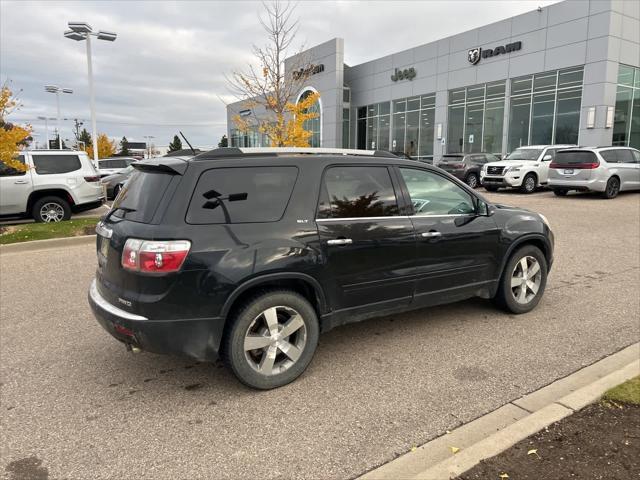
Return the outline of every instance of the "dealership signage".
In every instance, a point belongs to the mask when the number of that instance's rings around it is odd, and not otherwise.
[[[297,80],[302,78],[306,78],[310,76],[324,71],[324,64],[315,65],[313,64],[305,68],[302,68],[293,72],[293,78]]]
[[[502,46],[498,46],[492,49],[483,49],[479,47],[468,50],[468,60],[471,64],[475,65],[479,62],[481,58],[487,58],[520,50],[522,47],[522,41],[518,41]]]
[[[414,67],[412,67],[405,69],[401,70],[395,67],[395,73],[391,76],[391,80],[395,82],[405,79],[412,80],[416,75],[416,71]]]

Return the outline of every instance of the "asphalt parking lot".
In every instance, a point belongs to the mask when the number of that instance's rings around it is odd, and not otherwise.
[[[556,259],[542,303],[531,313],[519,316],[498,312],[488,301],[476,300],[341,327],[321,337],[317,353],[307,372],[295,383],[274,391],[258,392],[243,387],[221,366],[150,354],[131,355],[99,327],[86,303],[86,292],[93,275],[95,256],[93,245],[0,256],[0,295],[1,447],[0,471],[5,478],[19,478],[22,473],[60,478],[353,478],[449,430],[640,340],[640,194],[632,193],[607,201],[585,194],[556,199],[550,191],[527,196],[509,192],[486,195],[491,199],[536,210],[548,216],[556,235]]]

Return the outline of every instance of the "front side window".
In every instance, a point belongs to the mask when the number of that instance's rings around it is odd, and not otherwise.
[[[475,212],[474,202],[472,196],[453,182],[437,174],[428,171],[409,168],[400,168],[401,173],[407,187],[414,210],[414,215],[421,216],[471,214]]]
[[[534,161],[538,159],[542,151],[542,149],[525,148],[527,149],[517,149],[510,153],[505,159],[508,160],[523,160]]]
[[[27,171],[18,170],[8,166],[0,161],[0,177],[9,176],[18,176],[25,175]],[[19,155],[15,158],[24,165],[25,161],[24,155]]]
[[[321,188],[321,194],[318,209],[318,218],[322,219],[331,218],[356,218],[390,216],[398,215],[399,208],[389,172],[387,167],[357,166],[337,166],[328,168],[325,172]]]
[[[191,200],[187,214],[187,223],[193,224],[258,223],[278,221],[284,214],[293,190],[298,174],[297,167],[277,166],[279,167],[254,167],[220,168],[208,170],[201,175]]]
[[[59,174],[72,172],[81,169],[81,163],[77,155],[33,155],[33,160],[35,171],[38,175]]]

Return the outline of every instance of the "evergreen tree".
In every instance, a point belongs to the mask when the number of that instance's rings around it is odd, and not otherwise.
[[[88,148],[92,146],[92,140],[91,136],[88,131],[84,128],[83,128],[78,137],[78,143],[77,147],[78,149],[82,148],[82,144],[80,142],[84,142],[84,149]]]
[[[218,147],[228,147],[228,139],[226,135],[226,134],[222,136],[218,144]]]
[[[130,154],[129,148],[129,144],[127,139],[124,135],[120,143],[120,155],[123,156],[129,156]]]
[[[179,150],[183,149],[182,148],[182,143],[178,135],[174,135],[173,141],[169,144],[169,146],[168,151],[171,152]]]

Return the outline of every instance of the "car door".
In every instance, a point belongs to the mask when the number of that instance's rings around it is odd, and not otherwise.
[[[416,232],[417,250],[414,301],[416,305],[431,305],[468,297],[489,286],[499,275],[498,248],[499,230],[493,218],[482,210],[482,203],[462,186],[434,171],[407,167],[399,167],[400,177],[404,183],[403,192],[410,200],[413,207],[411,218]]]
[[[640,187],[640,165],[636,160],[634,153],[639,154],[629,149],[617,149],[615,151],[618,161],[618,165],[617,165],[621,181],[621,185],[620,186],[621,190],[632,190]]]
[[[539,184],[546,184],[548,181],[549,171],[549,167],[552,161],[555,160],[555,156],[559,148],[548,148],[542,154],[538,161],[539,165],[537,171],[539,178]]]
[[[20,171],[5,165],[4,163],[0,162],[0,215],[9,215],[25,213],[29,196],[33,189],[32,179],[30,170],[24,171]],[[25,154],[20,154],[17,159],[24,164],[28,164]]]
[[[334,309],[358,312],[379,311],[410,304],[413,288],[412,270],[415,259],[415,236],[412,222],[406,215],[402,215],[389,167],[377,165],[335,165],[327,168],[323,174],[320,197],[316,219],[322,250],[324,283],[329,290],[328,295]]]

